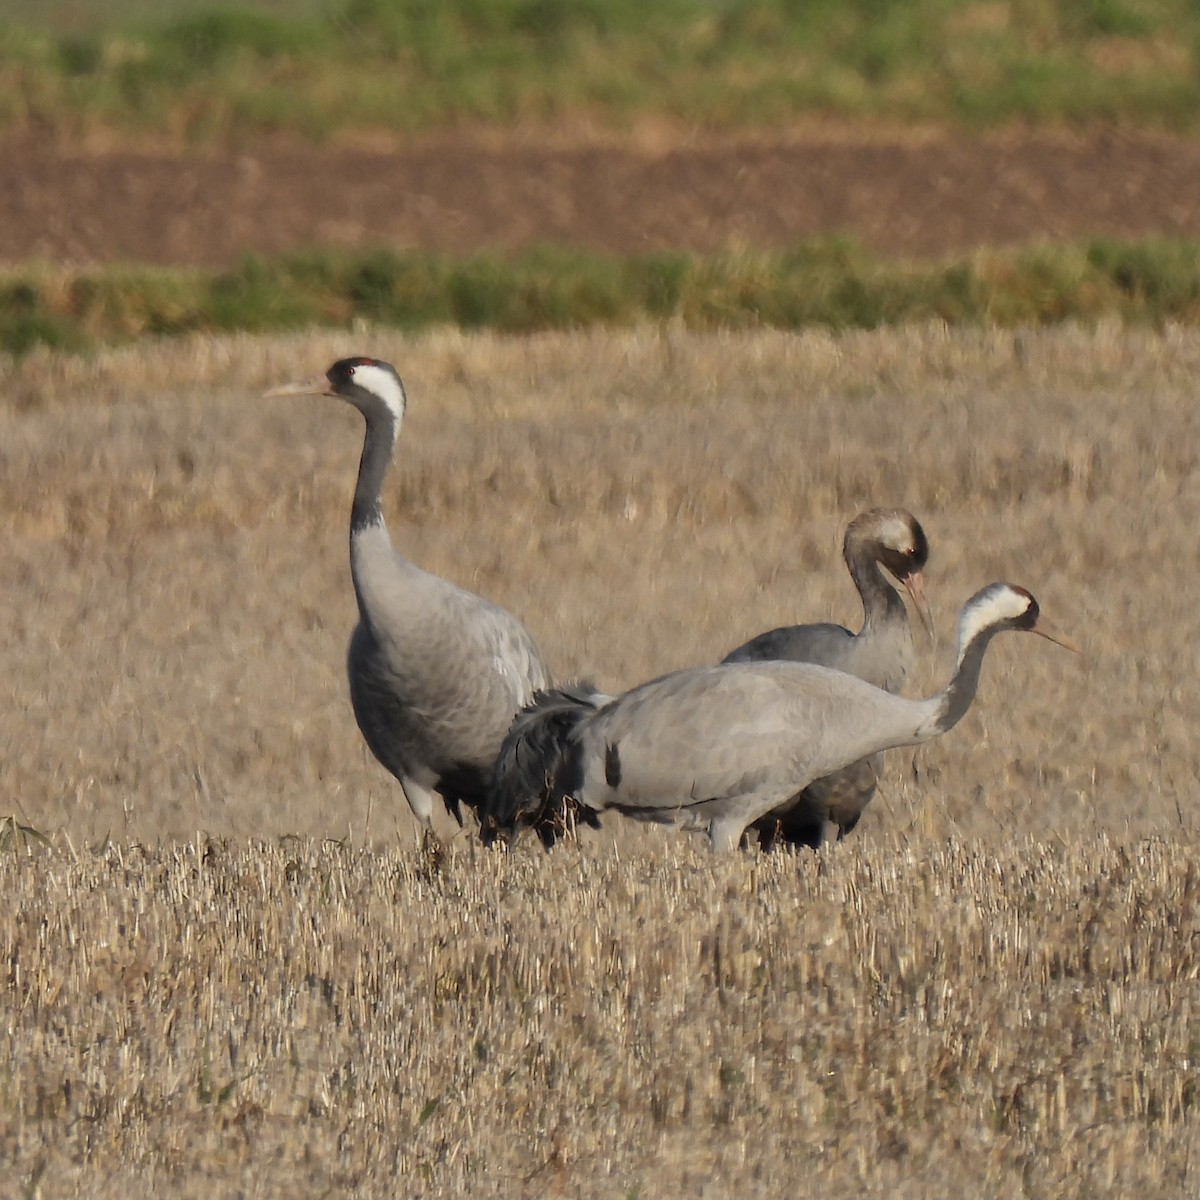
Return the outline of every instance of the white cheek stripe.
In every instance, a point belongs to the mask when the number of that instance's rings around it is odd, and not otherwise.
[[[403,418],[405,406],[405,396],[396,376],[390,371],[382,367],[365,364],[355,365],[354,378],[356,383],[380,397],[398,421]]]
[[[1006,585],[995,589],[990,589],[964,612],[960,628],[959,645],[960,656],[965,647],[984,629],[1002,620],[1020,617],[1029,610],[1029,600]]]

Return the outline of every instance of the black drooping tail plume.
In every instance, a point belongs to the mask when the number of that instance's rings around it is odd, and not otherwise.
[[[486,845],[501,837],[512,839],[521,825],[531,826],[547,849],[578,822],[599,828],[598,815],[575,801],[573,794],[581,781],[578,743],[572,738],[577,725],[612,699],[586,681],[537,692],[532,702],[516,715],[496,759],[481,832]]]

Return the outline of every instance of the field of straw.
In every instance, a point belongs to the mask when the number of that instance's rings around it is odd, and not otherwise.
[[[1095,330],[694,335],[675,328],[526,338],[382,332],[150,344],[85,358],[33,354],[0,376],[0,817],[0,971],[6,972],[0,1060],[0,1196],[329,1195],[660,1197],[1180,1196],[1200,1192],[1200,825],[1196,810],[1200,543],[1200,335],[1105,326]],[[262,390],[359,351],[391,359],[407,381],[410,405],[384,507],[395,543],[420,564],[506,604],[528,622],[561,679],[585,673],[611,691],[724,652],[781,621],[859,618],[839,549],[844,523],[871,504],[909,506],[933,543],[927,582],[938,631],[909,688],[928,695],[948,676],[958,605],[997,578],[1025,585],[1087,654],[1008,634],[992,645],[975,710],[938,744],[891,754],[880,793],[851,837],[821,853],[713,856],[702,839],[631,825],[614,816],[547,856],[533,840],[490,853],[445,818],[441,850],[419,845],[398,788],[363,749],[347,700],[342,656],[355,613],[345,546],[361,419],[335,400],[262,400]]]

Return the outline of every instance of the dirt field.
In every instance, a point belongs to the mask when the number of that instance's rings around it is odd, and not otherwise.
[[[776,247],[819,234],[851,233],[885,254],[919,257],[957,252],[979,245],[1101,234],[1130,238],[1152,232],[1200,237],[1200,140],[1134,132],[1006,133],[975,137],[932,133],[866,134],[834,128],[813,130],[778,142],[722,140],[676,131],[643,131],[620,144],[540,131],[510,138],[438,138],[373,150],[260,142],[237,153],[185,155],[104,148],[73,153],[28,140],[4,147],[4,185],[0,190],[0,264],[39,259],[80,263],[126,259],[158,263],[228,264],[247,252],[267,254],[315,244],[350,246],[379,243],[454,251],[562,241],[625,254],[677,246],[706,251],[729,244]]]
[[[84,359],[35,353],[9,375],[0,414],[0,793],[16,818],[52,835],[55,852],[4,853],[0,956],[7,974],[0,1149],[12,1167],[0,1194],[119,1196],[144,1187],[158,1194],[515,1196],[780,1196],[803,1174],[822,1195],[1179,1196],[1196,1191],[1195,943],[1200,929],[1196,644],[1200,338],[1107,327],[1094,331],[699,336],[669,329],[512,339],[378,332],[143,345]],[[1039,639],[1002,636],[991,649],[975,711],[917,760],[898,752],[858,831],[827,855],[713,858],[700,843],[610,820],[580,845],[487,857],[451,825],[441,863],[417,851],[394,784],[364,753],[347,702],[342,660],[353,613],[345,525],[362,427],[336,402],[262,401],[261,388],[365,348],[402,365],[411,405],[385,507],[395,542],[418,561],[521,612],[561,676],[587,671],[612,689],[702,660],[781,620],[858,617],[837,550],[845,520],[870,503],[908,504],[933,541],[928,583],[940,637],[912,681],[924,693],[946,678],[958,603],[992,578],[1022,582],[1089,651],[1082,661]]]

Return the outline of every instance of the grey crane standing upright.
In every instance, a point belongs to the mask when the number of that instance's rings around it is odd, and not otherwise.
[[[341,398],[362,413],[366,427],[350,522],[351,572],[360,618],[350,640],[347,663],[352,708],[366,743],[380,763],[398,779],[414,814],[427,829],[431,828],[434,791],[461,822],[460,803],[478,811],[484,803],[494,761],[515,714],[551,681],[537,646],[521,622],[504,609],[414,565],[394,550],[382,517],[381,491],[406,409],[405,389],[393,365],[369,357],[352,357],[335,362],[324,377],[271,390],[267,395],[317,395]]]
[[[960,613],[958,662],[946,689],[926,700],[896,696],[843,672],[808,663],[772,661],[701,666],[674,672],[609,700],[586,693],[574,699],[563,689],[542,693],[516,721],[498,757],[486,819],[502,830],[513,831],[565,797],[596,813],[612,808],[639,819],[707,829],[714,849],[735,849],[747,828],[816,780],[867,756],[894,747],[919,744],[947,732],[966,714],[975,696],[985,651],[993,636],[1004,630],[1029,631],[1076,650],[1041,618],[1037,601],[1023,588],[997,582],[975,594]],[[537,720],[539,709],[549,715],[550,730]]]
[[[782,660],[808,662],[841,670],[894,694],[899,691],[915,656],[908,613],[902,598],[880,570],[884,566],[906,590],[928,631],[933,629],[925,598],[923,571],[929,556],[928,538],[913,514],[900,508],[875,508],[858,515],[846,529],[843,545],[844,560],[863,604],[863,623],[857,634],[835,623],[792,625],[760,634],[725,656],[724,663]],[[874,794],[882,765],[882,754],[867,757],[813,783],[755,824],[766,846],[778,839],[792,845],[820,846],[827,822],[836,825],[839,840],[854,828]]]

